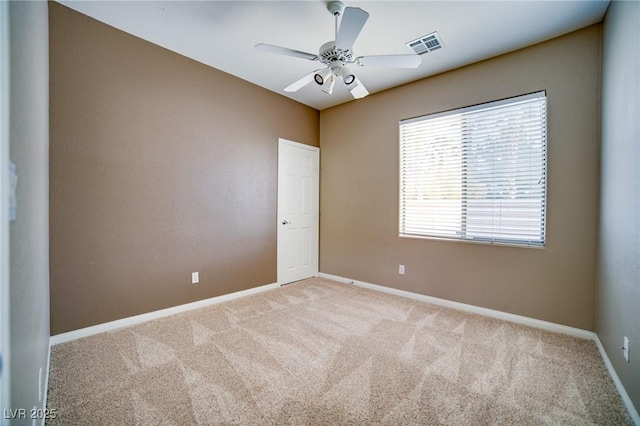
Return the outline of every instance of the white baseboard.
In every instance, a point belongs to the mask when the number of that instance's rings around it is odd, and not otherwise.
[[[597,346],[610,375],[631,417],[634,424],[640,426],[640,416],[616,372],[597,334],[594,334],[594,340]]]
[[[160,318],[224,302],[279,287],[277,283],[273,283],[232,293],[164,309],[117,320],[68,332],[55,335],[50,337],[50,346],[117,329],[134,325]]]
[[[569,335],[590,340],[595,342],[612,379],[635,425],[640,426],[640,418],[635,407],[613,367],[596,333],[585,330],[554,323],[480,307],[433,297],[379,285],[369,283],[324,273],[319,273],[319,277],[356,285],[365,288],[400,296],[441,306],[478,314],[521,324],[550,331]]]
[[[447,300],[388,287],[355,280],[328,274],[320,273],[319,276],[325,278],[347,283],[351,283],[358,286],[429,303],[436,305],[491,317],[546,330],[560,333],[586,339],[593,340],[595,335],[593,332],[546,321],[476,306]]]

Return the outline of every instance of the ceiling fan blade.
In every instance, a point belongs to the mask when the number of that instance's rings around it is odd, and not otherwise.
[[[359,8],[346,7],[348,8],[345,8],[335,40],[337,49],[348,50],[352,49],[354,43],[361,31],[369,16],[367,12]]]
[[[315,70],[288,86],[284,89],[284,91],[289,92],[295,92],[297,91],[311,82],[314,81],[314,76],[318,71],[319,70]]]
[[[366,56],[357,58],[356,61],[360,66],[383,67],[415,68],[417,68],[421,63],[421,57],[414,54],[407,54],[403,55],[382,55]]]
[[[317,60],[319,56],[312,54],[296,50],[273,45],[261,43],[255,46],[256,49],[265,52],[295,57],[311,60]]]
[[[366,97],[369,93],[368,91],[358,78],[356,77],[354,81],[351,85],[347,86],[350,92],[354,98],[358,99]]]

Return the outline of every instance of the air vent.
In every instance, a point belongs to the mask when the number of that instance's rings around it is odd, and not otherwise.
[[[440,49],[444,47],[444,45],[437,32],[434,32],[424,36],[406,43],[407,46],[412,49],[415,53],[420,55]]]

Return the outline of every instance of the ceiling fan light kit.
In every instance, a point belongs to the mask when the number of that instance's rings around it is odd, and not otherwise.
[[[294,92],[304,87],[313,81],[322,87],[322,91],[328,94],[332,93],[337,79],[341,79],[354,98],[358,99],[367,96],[369,92],[355,75],[349,69],[347,65],[354,64],[361,67],[368,66],[415,68],[421,64],[421,57],[415,54],[403,55],[385,55],[354,57],[352,50],[354,44],[369,16],[367,12],[359,8],[345,7],[341,1],[333,1],[328,4],[327,9],[335,18],[335,40],[325,43],[320,47],[318,55],[273,45],[261,43],[255,46],[258,50],[270,53],[285,55],[319,62],[327,67],[313,71],[285,88],[285,92]]]
[[[319,85],[323,85],[332,73],[332,71],[330,68],[326,68],[318,71],[314,74],[314,78],[316,83]]]
[[[334,75],[331,75],[322,88],[322,91],[328,94],[332,94],[336,79]]]
[[[349,85],[353,83],[355,80],[355,75],[351,73],[351,71],[345,66],[343,66],[340,70],[340,75],[345,85]]]

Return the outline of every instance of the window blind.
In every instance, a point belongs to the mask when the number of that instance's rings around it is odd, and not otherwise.
[[[545,246],[546,180],[546,92],[531,94],[407,120],[400,121],[400,236],[413,237],[432,237],[531,246]]]

